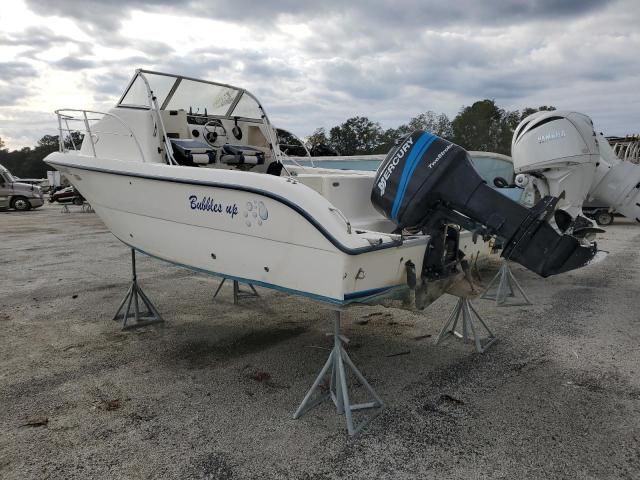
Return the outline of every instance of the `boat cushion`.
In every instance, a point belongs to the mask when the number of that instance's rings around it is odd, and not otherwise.
[[[224,144],[221,149],[221,153],[220,162],[230,165],[262,165],[265,161],[265,156],[262,150],[252,147],[244,145],[240,145]]]
[[[203,165],[214,162],[216,157],[214,149],[204,142],[190,139],[175,139],[171,138],[170,140],[173,150],[174,157],[179,164],[184,165]]]

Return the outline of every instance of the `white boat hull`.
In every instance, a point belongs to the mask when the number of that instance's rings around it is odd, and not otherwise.
[[[325,199],[305,186],[284,178],[244,172],[212,170],[204,172],[200,169],[104,159],[68,154],[51,154],[46,161],[62,171],[89,202],[113,234],[124,243],[146,254],[199,271],[310,297],[325,302],[339,305],[368,300],[406,285],[406,262],[411,261],[419,268],[422,264],[428,237],[419,235],[398,243],[380,233],[380,245],[372,248],[369,234],[348,233],[344,221],[324,205]],[[190,178],[194,169],[198,178]]]

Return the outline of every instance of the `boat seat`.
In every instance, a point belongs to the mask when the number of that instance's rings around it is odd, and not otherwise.
[[[265,153],[259,149],[245,145],[239,145],[225,144],[221,147],[220,154],[220,162],[229,165],[248,165],[252,166],[257,165],[261,165],[265,163]]]
[[[187,166],[191,166],[206,165],[215,162],[216,154],[215,150],[205,143],[200,141],[188,139],[177,139],[171,138],[170,140],[172,147],[174,157],[179,164]]]

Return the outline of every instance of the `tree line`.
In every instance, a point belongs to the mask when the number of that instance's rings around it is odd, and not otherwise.
[[[47,171],[53,168],[44,163],[43,159],[51,153],[59,150],[59,135],[44,135],[37,143],[35,147],[25,147],[21,149],[10,151],[5,148],[4,143],[0,137],[0,164],[7,168],[11,173],[18,177],[25,178],[47,178]],[[84,135],[79,132],[72,132],[70,136],[66,136],[64,143],[66,148],[74,148],[74,144],[79,149]]]
[[[366,117],[358,116],[347,119],[344,123],[330,128],[328,132],[323,128],[318,128],[306,140],[306,146],[313,156],[332,155],[352,155],[385,154],[391,149],[397,139],[418,129],[429,131],[469,150],[489,151],[509,155],[513,132],[520,121],[532,113],[543,110],[555,110],[554,106],[543,106],[512,111],[500,108],[494,100],[484,99],[463,107],[452,121],[445,114],[428,111],[410,119],[407,123],[394,128],[383,129],[380,124]],[[38,141],[36,146],[9,151],[0,138],[0,164],[9,169],[14,175],[24,178],[46,178],[46,171],[50,168],[42,160],[49,154],[58,150],[59,137],[55,135],[45,135]],[[74,142],[78,149],[82,141],[82,133],[73,132],[71,137],[67,136],[64,142],[67,148],[72,148]],[[292,139],[283,138],[278,132],[282,143],[292,143]],[[289,154],[304,155],[304,152],[293,152]]]
[[[307,147],[313,156],[328,155],[351,155],[386,154],[398,139],[416,130],[425,130],[451,141],[468,150],[487,151],[510,155],[510,149],[513,133],[518,124],[529,115],[538,111],[556,110],[554,106],[527,107],[520,111],[510,111],[500,108],[494,100],[485,99],[463,107],[452,121],[446,114],[428,111],[413,118],[407,123],[394,128],[383,129],[380,124],[365,117],[358,116],[350,118],[340,125],[332,127],[328,132],[323,128],[319,128],[306,140]]]

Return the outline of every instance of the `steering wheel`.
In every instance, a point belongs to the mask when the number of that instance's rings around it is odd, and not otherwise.
[[[203,125],[204,137],[208,144],[213,147],[219,136],[229,137],[228,136],[227,132],[220,120],[214,119],[210,120]],[[217,131],[218,127],[222,129],[222,133],[219,134]]]

